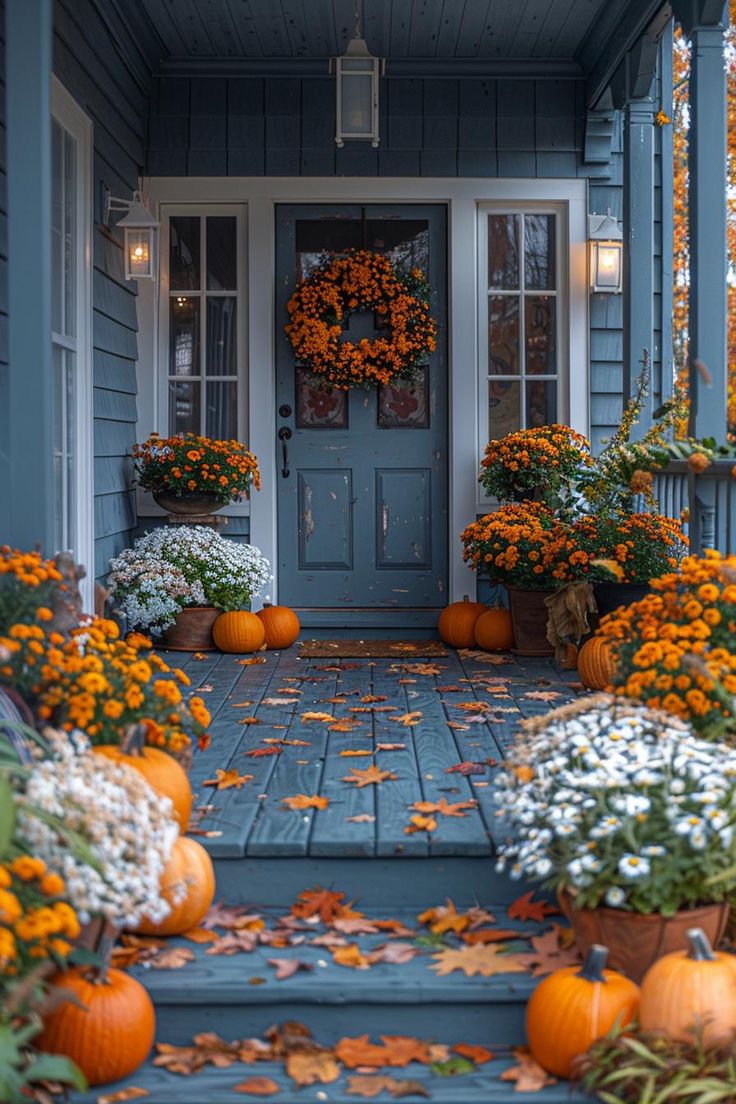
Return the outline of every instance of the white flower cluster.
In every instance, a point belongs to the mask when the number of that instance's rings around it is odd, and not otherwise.
[[[177,525],[158,528],[138,539],[132,547],[110,562],[109,587],[117,603],[126,615],[129,625],[153,632],[161,631],[173,623],[178,612],[186,606],[209,604],[222,609],[239,609],[249,602],[271,578],[269,562],[256,547],[224,538],[208,526],[191,527]]]
[[[636,703],[601,695],[592,703],[563,708],[523,733],[496,781],[495,801],[512,837],[501,849],[497,867],[517,879],[524,876],[571,890],[581,905],[593,907],[599,903],[642,911],[672,912],[685,905],[720,899],[736,884],[734,825],[736,818],[736,751],[728,746],[698,739],[686,724]]]
[[[19,797],[19,834],[32,854],[42,859],[65,879],[69,900],[84,923],[99,914],[118,926],[135,927],[145,915],[158,922],[170,912],[170,905],[161,897],[160,878],[179,832],[170,799],[155,792],[137,770],[92,753],[87,739],[81,733],[44,732],[44,736],[54,750],[52,756],[36,763],[23,793]],[[43,818],[44,814],[61,821],[69,835]]]

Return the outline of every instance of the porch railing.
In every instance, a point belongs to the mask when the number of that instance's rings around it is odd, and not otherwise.
[[[679,519],[685,509],[689,514],[687,528],[692,552],[696,554],[713,547],[724,554],[736,554],[736,478],[731,474],[734,467],[733,460],[718,460],[712,462],[702,474],[695,474],[690,470],[686,461],[673,461],[655,476],[654,492],[661,514]]]

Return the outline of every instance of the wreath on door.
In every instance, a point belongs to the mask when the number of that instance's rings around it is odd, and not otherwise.
[[[287,306],[290,320],[285,329],[297,358],[328,386],[344,390],[380,383],[385,385],[411,378],[415,369],[436,347],[437,326],[430,314],[430,291],[423,272],[415,267],[407,274],[400,270],[384,255],[366,250],[358,250],[330,259],[299,283]],[[353,312],[374,311],[386,324],[386,333],[352,342],[342,340],[343,325]]]

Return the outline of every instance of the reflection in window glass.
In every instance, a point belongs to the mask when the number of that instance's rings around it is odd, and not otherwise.
[[[200,385],[199,381],[174,380],[169,383],[169,423],[178,433],[200,433]]]
[[[487,286],[510,290],[519,288],[519,264],[518,245],[520,216],[515,214],[504,214],[488,216],[488,275]]]
[[[488,302],[488,370],[490,374],[501,375],[517,375],[519,371],[519,298],[508,296],[490,296]]]
[[[524,258],[525,288],[535,290],[552,290],[556,287],[555,272],[555,216],[545,214],[525,214],[524,219]]]
[[[229,440],[237,438],[237,381],[231,381],[207,382],[206,389],[207,402],[206,407],[206,435],[213,438]]]
[[[170,219],[169,282],[171,290],[197,290],[200,286],[200,217],[177,216]]]
[[[557,385],[556,381],[535,380],[526,382],[526,423],[528,427],[538,427],[555,423],[557,419]]]
[[[518,381],[493,379],[489,383],[489,422],[492,437],[499,438],[519,428],[521,412],[521,386]]]
[[[236,220],[234,216],[211,216],[206,219],[207,283],[207,290],[235,291],[237,287],[236,240]]]
[[[526,296],[525,301],[525,337],[526,375],[555,375],[557,366],[556,347],[556,298],[548,296]]]
[[[169,372],[172,377],[195,376],[199,374],[199,328],[200,302],[199,298],[178,296],[171,300],[170,333],[169,351],[170,365]]]

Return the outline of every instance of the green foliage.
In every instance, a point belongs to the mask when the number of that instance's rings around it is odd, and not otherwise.
[[[28,1104],[29,1099],[34,1098],[33,1086],[48,1081],[81,1091],[87,1088],[86,1080],[79,1069],[66,1057],[38,1052],[31,1049],[33,1039],[41,1029],[41,1018],[35,1013],[21,1026],[0,1019],[0,1100],[7,1104]]]

